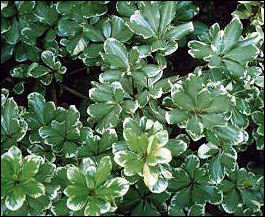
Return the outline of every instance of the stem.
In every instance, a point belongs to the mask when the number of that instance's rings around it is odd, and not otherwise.
[[[87,100],[88,100],[88,96],[87,98],[86,96],[71,88],[63,84],[61,84],[62,88],[72,94],[82,99]]]
[[[57,104],[57,96],[56,83],[53,83],[52,85],[51,94],[52,100],[55,104],[56,106]]]
[[[66,74],[67,75],[71,76],[72,75],[84,70],[88,68],[87,67],[83,67],[78,69],[77,69]]]
[[[5,79],[9,82],[13,82],[12,78],[8,77]]]

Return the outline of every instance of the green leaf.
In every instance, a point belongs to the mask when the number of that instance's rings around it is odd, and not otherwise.
[[[8,216],[21,216],[30,214],[31,215],[39,215],[43,214],[43,211],[50,208],[51,204],[49,198],[46,196],[42,196],[38,198],[37,199],[29,197],[27,197],[27,205],[25,202],[24,204],[19,210],[15,211],[9,211],[5,214]]]
[[[56,165],[51,163],[46,162],[42,162],[39,168],[39,170],[36,176],[35,177],[36,180],[40,182],[50,182],[51,178],[53,178],[55,174],[56,169]]]
[[[222,116],[224,115],[216,114],[202,114],[204,115],[200,115],[200,117],[202,121],[204,127],[210,129],[214,127],[226,127],[228,124],[226,119]]]
[[[78,156],[81,158],[92,156],[100,157],[108,152],[111,148],[113,143],[117,142],[117,135],[115,130],[111,129],[105,130],[100,139],[98,135],[93,135],[90,128],[86,128],[82,130],[80,135],[83,145],[79,148],[78,152]]]
[[[171,111],[170,111],[166,113],[166,119],[168,124],[178,124],[183,122],[187,120],[188,120],[189,116],[188,112],[185,111],[180,109],[176,109]]]
[[[185,167],[188,174],[192,179],[195,175],[196,170],[199,168],[200,164],[200,159],[195,155],[189,155],[185,160]]]
[[[111,38],[114,38],[121,42],[125,42],[130,40],[133,35],[133,34],[130,30],[125,24],[125,22],[122,18],[113,15],[110,20],[111,28]]]
[[[82,3],[84,4],[82,8],[81,6],[81,11],[80,11],[83,17],[87,19],[93,17],[101,16],[105,14],[106,13],[108,9],[106,5],[99,3],[101,2],[97,2],[91,1],[93,2],[86,2]]]
[[[243,26],[240,20],[236,18],[234,18],[226,27],[224,30],[223,43],[222,48],[222,50],[225,54],[228,50],[229,52],[237,42],[239,39],[241,35],[243,30]]]
[[[34,181],[30,181],[25,183],[22,185],[22,187],[26,194],[33,198],[38,198],[45,194],[45,186],[41,183],[39,183]]]
[[[128,23],[127,24],[130,29],[135,33],[144,37],[146,39],[155,36],[156,33],[154,31],[152,27],[149,22],[145,19],[141,11],[135,11],[135,12],[130,18],[130,22]]]
[[[82,52],[86,48],[87,44],[87,43],[82,34],[78,32],[75,35],[71,36],[67,39],[62,39],[59,43],[66,47],[67,51],[73,56],[75,56]]]
[[[19,32],[19,23],[16,18],[13,18],[12,21],[11,28],[7,34],[7,42],[12,45],[16,44],[17,43],[18,43],[20,35]]]
[[[190,55],[194,58],[202,59],[208,57],[212,54],[212,50],[210,46],[208,44],[198,41],[189,41],[188,46],[191,50],[188,51]]]
[[[54,203],[52,208],[51,211],[54,215],[59,216],[65,216],[69,215],[69,211],[70,211],[67,206],[67,200],[64,198],[62,198],[62,199],[55,203]]]
[[[221,95],[214,97],[211,102],[211,103],[208,108],[205,108],[204,111],[208,113],[225,113],[230,111],[231,107],[231,103],[229,98],[225,95]]]
[[[242,199],[244,203],[245,204],[249,207],[257,211],[261,209],[259,208],[263,206],[263,198],[260,192],[259,191],[251,190],[247,190],[241,193],[241,195]]]
[[[116,4],[116,8],[118,12],[120,15],[129,17],[134,14],[134,13],[137,9],[136,5],[133,4],[135,3],[128,1],[118,1]]]
[[[214,158],[210,161],[209,166],[210,176],[212,180],[216,183],[220,183],[223,179],[225,175],[225,171],[223,165],[222,166],[221,156],[219,156]]]
[[[125,96],[125,93],[123,89],[121,84],[117,82],[115,82],[111,84],[102,84],[94,83],[95,88],[90,89],[89,95],[92,100],[96,101],[96,103],[89,106],[87,110],[87,112],[91,117],[91,119],[96,121],[97,123],[97,132],[101,132],[105,130],[103,129],[114,128],[120,123],[120,117],[119,117],[123,110],[121,104]]]
[[[51,25],[57,21],[58,17],[57,10],[56,12],[55,5],[53,5],[50,7],[47,2],[37,2],[36,5],[34,12],[35,16],[39,19],[40,22],[46,23],[50,25]]]
[[[28,75],[34,78],[39,78],[49,74],[51,71],[50,69],[44,66],[40,65],[39,64],[35,62],[36,63],[32,63],[29,68],[28,71]]]
[[[120,42],[117,40],[113,38],[110,38],[106,40],[104,44],[104,49],[106,53],[107,54],[114,55],[119,61],[119,63],[122,63],[121,67],[127,68],[129,67],[129,63],[127,51],[126,47]]]
[[[35,3],[34,1],[30,1],[28,2],[22,2],[16,3],[17,9],[18,7],[19,12],[28,12],[34,8],[36,4]]]
[[[111,207],[111,203],[115,202],[115,198],[119,198],[125,195],[129,188],[129,182],[122,178],[117,177],[106,181],[111,171],[111,160],[109,156],[102,158],[97,167],[93,161],[89,158],[84,158],[80,167],[72,166],[68,168],[67,173],[68,180],[72,183],[64,190],[64,194],[68,197],[67,206],[70,210],[75,211],[80,211],[84,208],[85,215],[99,215],[115,211]]]
[[[223,197],[222,193],[211,181],[206,172],[206,168],[200,166],[200,162],[199,158],[195,155],[190,155],[186,157],[185,161],[180,168],[176,168],[173,173],[174,179],[170,181],[169,187],[171,191],[176,192],[174,196],[171,201],[170,208],[171,212],[177,212],[182,213],[184,208],[191,207],[194,205],[202,205],[204,206],[206,202],[216,205],[221,203]]]
[[[72,184],[79,185],[81,187],[86,187],[86,181],[85,177],[82,173],[79,168],[75,167],[70,167],[69,169],[68,167],[67,173],[67,177]]]
[[[20,179],[23,180],[30,180],[28,179],[32,178],[38,173],[41,161],[43,161],[44,160],[40,157],[32,155],[30,155],[23,159],[22,167],[20,173]]]
[[[195,141],[197,141],[203,137],[203,127],[204,127],[199,118],[195,115],[193,115],[189,121],[187,123],[187,127],[186,129],[188,133],[192,138]]]
[[[31,131],[30,138],[30,142],[33,143],[37,143],[41,141],[38,130],[43,126],[45,126],[49,125],[59,112],[57,113],[55,105],[53,102],[46,102],[43,96],[36,92],[34,92],[28,95],[28,111],[25,115],[25,118],[28,124]]]
[[[51,207],[51,203],[48,197],[46,196],[42,196],[36,199],[32,198],[29,197],[28,200],[28,209],[29,209],[31,214],[33,215],[36,214],[36,215],[41,213],[45,210],[50,208]]]
[[[139,126],[139,124],[132,118],[126,118],[123,123],[124,130],[125,129],[131,131],[135,134],[134,135],[140,136],[143,132],[143,130],[141,126]],[[129,138],[126,133],[126,130],[124,133],[124,138],[126,138],[124,139]]]
[[[142,72],[148,77],[153,77],[158,75],[161,71],[161,70],[158,66],[150,64],[142,67]]]
[[[113,102],[117,101],[117,102],[121,101],[124,97],[124,92],[121,84],[117,82],[116,83],[112,83],[112,85],[107,84],[103,84],[93,83],[94,88],[90,89],[89,94],[90,98],[94,101],[101,103],[102,102],[106,103],[107,102]]]
[[[66,158],[71,158],[77,155],[78,149],[78,145],[80,134],[80,129],[82,125],[79,119],[80,119],[80,114],[78,110],[77,110],[75,106],[70,106],[70,107],[67,111],[63,109],[62,113],[61,120],[58,118],[57,120],[53,120],[50,125],[51,126],[45,126],[40,128],[39,130],[39,134],[46,144],[52,146],[52,148],[55,153],[59,153],[63,152]]]
[[[224,200],[222,204],[223,209],[228,213],[232,213],[235,212],[238,207],[240,200],[240,196],[238,192],[234,189],[232,191],[227,194],[224,198]]]
[[[175,168],[173,171],[173,177],[179,177],[176,179],[174,179],[169,182],[169,189],[172,191],[178,191],[184,188],[188,187],[189,183],[190,176],[189,178],[189,176],[185,170],[181,168]]]
[[[188,22],[188,23],[181,24],[175,27],[174,27],[171,29],[166,33],[166,37],[170,40],[179,40],[181,39],[188,34],[194,31],[194,27],[192,22]]]
[[[201,110],[207,109],[210,105],[212,100],[210,94],[210,92],[206,89],[201,91],[200,90],[200,94],[198,94],[197,103],[197,107]]]
[[[191,197],[189,193],[190,193],[188,189],[184,188],[175,194],[172,199],[171,202],[169,209],[169,215],[172,216],[185,216],[185,214],[183,210],[184,207],[188,205],[190,198]]]
[[[84,212],[85,216],[101,216],[99,215],[104,214],[108,212],[109,212],[110,208],[111,208],[111,204],[107,201],[106,201],[99,199],[90,199],[87,204]]]
[[[260,111],[256,111],[252,113],[252,118],[255,123],[259,125],[264,125],[264,113]]]
[[[18,107],[16,103],[13,98],[5,99],[5,103],[1,105],[1,137],[2,149],[6,149],[11,147],[12,146],[17,144],[17,142],[21,141],[24,137],[28,129],[28,126],[26,122],[21,118]]]
[[[100,52],[103,51],[103,44],[91,44],[89,45],[85,48],[83,53],[86,57],[91,58],[96,58],[98,57]]]
[[[234,171],[237,167],[237,163],[238,155],[236,151],[233,147],[232,145],[225,145],[224,150],[222,154],[222,156],[221,158],[222,164],[226,170],[227,171]]]
[[[124,137],[128,143],[130,149],[137,153],[145,153],[147,151],[148,147],[148,138],[146,134],[138,135],[132,130],[134,129],[128,129],[124,130]],[[128,119],[124,120],[127,121]]]
[[[193,101],[191,97],[188,96],[185,92],[180,90],[179,92],[179,90],[175,91],[173,89],[172,94],[172,98],[178,107],[181,109],[188,111],[192,110],[195,106]]]
[[[96,186],[99,186],[106,181],[112,170],[112,165],[111,158],[109,157],[105,157],[101,159],[97,167],[96,173],[95,174]]]
[[[132,212],[132,216],[160,216],[160,214],[156,209],[153,204],[152,204],[141,202],[142,203],[138,204]]]
[[[226,67],[230,73],[235,79],[239,79],[245,77],[245,76],[247,72],[245,68],[246,67],[244,67],[240,64],[236,62],[232,61],[228,59],[225,59],[223,60]]]
[[[70,197],[67,201],[67,206],[70,210],[74,211],[78,211],[84,208],[86,204],[86,199],[82,197]],[[68,190],[67,188],[66,191]],[[80,191],[79,192],[80,194]]]
[[[73,35],[77,32],[78,32],[78,31],[80,27],[77,24],[76,26],[76,22],[72,20],[66,19],[60,19],[58,23],[58,29],[60,33],[64,36],[68,36]],[[59,3],[58,5],[60,5]]]
[[[13,89],[15,93],[20,95],[21,94],[23,93],[25,89],[24,84],[24,82],[20,82],[16,84]]]
[[[164,1],[162,4],[161,13],[160,11],[161,15],[159,29],[159,33],[162,35],[165,31],[167,27],[172,21],[175,17],[176,12],[177,8],[177,6],[176,2],[168,1]]]
[[[2,64],[8,61],[12,56],[14,52],[15,47],[13,46],[15,45],[7,45],[9,44],[6,45],[0,48],[2,49],[1,56],[1,64]]]
[[[249,45],[251,46],[241,47],[233,49],[224,56],[224,58],[227,58],[234,61],[238,62],[243,65],[244,65],[257,56],[259,52],[259,49],[254,45]]]
[[[122,150],[124,151],[120,151],[116,152],[115,153],[114,161],[120,166],[125,168],[124,171],[125,175],[128,176],[132,176],[137,174],[141,174],[143,169],[144,163],[140,156],[139,156],[132,152]],[[116,144],[115,143],[113,148],[114,148]]]
[[[172,154],[172,156],[178,156],[185,152],[187,150],[188,146],[188,144],[184,141],[180,139],[182,138],[178,138],[174,139],[170,139],[166,146],[171,152]]]
[[[188,216],[205,216],[205,205],[197,204],[193,206],[192,206],[188,212]]]
[[[26,199],[26,196],[24,192],[22,187],[21,186],[17,186],[13,188],[9,191],[9,193],[6,198],[5,203],[6,206],[9,210],[14,211],[15,211],[21,208],[23,205]]]
[[[123,125],[124,129],[123,134],[125,141],[124,143],[115,143],[113,146],[114,161],[120,166],[124,168],[124,174],[127,176],[134,176],[136,175],[143,176],[145,184],[151,192],[156,193],[161,193],[166,190],[168,184],[167,180],[171,178],[171,174],[170,171],[166,170],[163,165],[168,164],[172,159],[172,155],[170,150],[165,147],[168,142],[168,133],[159,122],[154,122],[144,117],[138,122],[131,118],[126,118]],[[148,131],[151,131],[149,136]]]
[[[47,50],[48,51],[43,51],[41,54],[41,58],[44,63],[52,69],[53,69],[54,71],[59,63],[57,62],[56,64],[56,58],[55,54],[51,51]]]
[[[229,142],[229,143],[238,144],[242,143],[247,141],[249,137],[247,133],[248,132],[243,131],[243,130],[236,127],[230,124],[226,127],[218,127],[214,129],[214,132],[221,140]]]
[[[128,181],[122,178],[115,178],[108,181],[103,185],[96,190],[96,194],[97,194],[99,198],[101,198],[105,200],[111,200],[117,197],[121,197],[125,195],[128,191],[129,189],[129,185]]]
[[[120,122],[120,118],[119,115],[122,111],[122,108],[118,105],[107,105],[107,107],[105,103],[98,103],[91,105],[88,109],[87,113],[97,122],[97,130],[98,132],[102,132],[104,129],[113,128],[117,126]]]
[[[193,190],[193,200],[199,204],[203,204],[206,201],[208,201],[213,204],[219,204],[222,202],[223,196],[222,192],[217,188],[212,186],[205,186],[201,185],[200,187],[196,186]],[[200,198],[200,195],[204,195],[202,196]]]
[[[209,144],[204,144],[199,147],[198,152],[198,156],[202,159],[206,159],[210,157],[211,157],[217,153],[218,153],[219,149],[219,147],[211,143],[207,143]]]
[[[168,185],[168,183],[167,178],[171,178],[171,173],[168,172],[168,177],[164,178],[163,176],[161,177],[159,177],[160,170],[159,172],[158,169],[159,168],[149,166],[146,164],[145,163],[143,173],[145,185],[148,187],[151,192],[156,193],[158,194],[163,192],[167,189]]]
[[[22,78],[26,78],[27,76],[28,65],[22,64],[20,65],[19,65],[13,68],[10,73],[13,77]]]
[[[9,173],[16,176],[21,168],[22,162],[22,154],[20,149],[15,146],[12,146],[6,153],[1,156],[1,163],[3,160],[3,166],[6,165],[6,167],[3,171],[3,175],[4,175],[7,177],[9,177],[7,168],[8,170],[9,168]],[[0,164],[2,165],[2,163]],[[2,166],[0,167],[2,168]]]

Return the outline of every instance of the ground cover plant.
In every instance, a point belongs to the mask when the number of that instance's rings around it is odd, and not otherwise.
[[[264,208],[264,3],[260,1],[13,1],[1,1],[1,216],[172,216],[262,216]]]

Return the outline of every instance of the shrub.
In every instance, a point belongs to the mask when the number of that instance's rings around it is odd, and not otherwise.
[[[1,216],[110,216],[114,215],[137,216],[262,216],[264,208],[264,61],[264,3],[260,1],[228,1],[222,2],[206,1],[45,1],[1,1],[1,66],[2,70],[1,109]]]

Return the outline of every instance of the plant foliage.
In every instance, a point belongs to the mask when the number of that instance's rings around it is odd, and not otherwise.
[[[82,1],[1,1],[1,66],[2,70],[1,109],[1,216],[180,216],[262,216],[264,208],[264,29],[264,2],[257,1]]]

